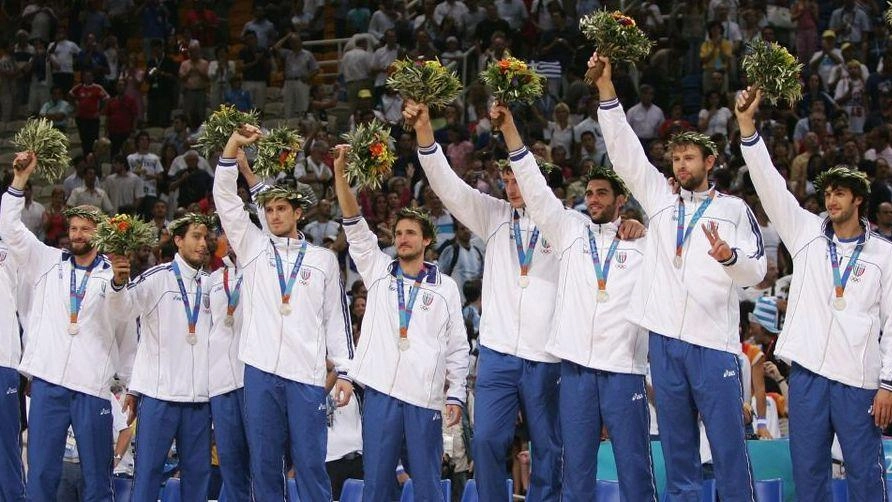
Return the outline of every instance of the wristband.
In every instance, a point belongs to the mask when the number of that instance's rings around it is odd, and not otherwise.
[[[758,429],[767,428],[767,419],[763,418],[758,418],[755,420],[756,428]]]

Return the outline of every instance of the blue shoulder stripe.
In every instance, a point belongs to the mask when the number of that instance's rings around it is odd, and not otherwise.
[[[762,236],[760,228],[757,221],[748,206],[746,206],[746,213],[752,230],[756,237],[757,241],[757,249],[753,254],[748,257],[752,258],[761,258],[764,254],[764,245]]]

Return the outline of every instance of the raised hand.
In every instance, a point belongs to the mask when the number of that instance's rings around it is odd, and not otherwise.
[[[723,262],[729,259],[733,256],[733,252],[728,244],[718,235],[718,225],[715,221],[710,221],[708,227],[705,223],[700,225],[710,244],[711,248],[708,254],[718,261]]]
[[[346,144],[340,144],[333,147],[334,159],[333,166],[335,175],[338,179],[345,177],[346,163],[347,155],[350,149],[350,146]]]

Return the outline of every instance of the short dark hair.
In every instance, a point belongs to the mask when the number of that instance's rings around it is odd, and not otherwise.
[[[862,197],[862,202],[858,205],[859,217],[866,217],[868,202],[871,191],[869,179],[865,173],[849,166],[840,164],[829,169],[820,174],[815,180],[815,186],[817,193],[822,194],[828,189],[842,188],[849,189],[852,193],[854,197]]]
[[[591,181],[596,180],[603,180],[609,182],[615,196],[629,196],[629,191],[628,189],[620,177],[612,170],[602,166],[596,166],[588,173],[585,179],[586,185]]]

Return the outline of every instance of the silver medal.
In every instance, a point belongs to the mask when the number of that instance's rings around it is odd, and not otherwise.
[[[597,302],[600,303],[604,303],[608,301],[609,299],[609,294],[604,290],[599,290],[597,294]]]
[[[527,276],[521,276],[519,279],[519,284],[521,288],[527,288],[529,285],[529,277]]]
[[[77,335],[79,332],[79,326],[77,322],[73,322],[69,324],[68,329],[68,334],[71,335]]]
[[[196,345],[197,343],[197,338],[195,334],[190,332],[187,332],[186,339],[187,343],[191,345]]]
[[[225,327],[232,327],[234,324],[234,319],[232,315],[226,315],[224,322]]]
[[[409,340],[406,338],[400,338],[398,344],[400,351],[404,351],[408,350],[410,343],[409,345]]]
[[[833,306],[836,310],[841,311],[845,309],[846,307],[846,301],[844,297],[836,297],[833,302]]]
[[[284,303],[280,305],[280,313],[284,316],[288,316],[290,315],[292,311],[292,307],[288,303]]]
[[[675,268],[681,268],[682,264],[682,260],[681,256],[676,255],[673,260],[673,264]]]

